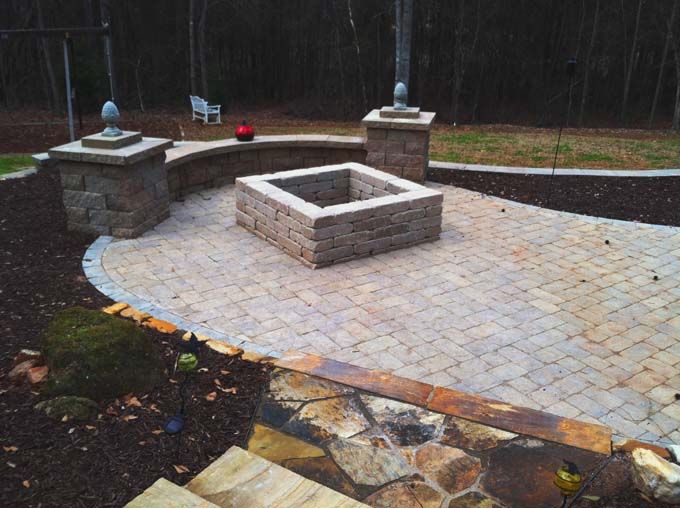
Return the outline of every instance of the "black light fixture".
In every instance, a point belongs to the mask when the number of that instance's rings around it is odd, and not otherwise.
[[[184,378],[179,387],[180,402],[180,407],[178,412],[167,420],[164,426],[164,431],[169,435],[177,435],[177,445],[176,454],[179,458],[181,439],[181,434],[184,428],[186,419],[185,410],[185,389],[189,379],[190,374],[198,368],[198,357],[201,344],[195,334],[191,332],[189,340],[180,342],[180,348],[184,351],[179,353],[176,362],[176,371],[184,372]]]

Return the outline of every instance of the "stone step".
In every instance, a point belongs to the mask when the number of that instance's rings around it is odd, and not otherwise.
[[[161,478],[130,502],[123,508],[218,508],[216,505],[165,479]]]
[[[242,449],[234,446],[204,470],[186,486],[188,490],[222,508],[297,508],[301,507],[314,508],[356,508],[368,506],[290,471]]]

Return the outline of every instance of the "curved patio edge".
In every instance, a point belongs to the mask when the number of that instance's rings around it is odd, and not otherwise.
[[[640,170],[617,170],[595,169],[555,168],[555,176],[589,176],[612,177],[680,177],[680,169]],[[429,168],[436,169],[476,172],[501,173],[520,175],[529,175],[548,176],[552,174],[552,168],[537,168],[468,164],[434,161],[430,161]]]
[[[242,349],[247,352],[274,358],[281,358],[282,352],[262,347],[247,341],[237,339],[212,329],[195,324],[126,290],[114,282],[106,272],[102,264],[102,257],[105,250],[114,239],[112,236],[99,236],[90,246],[83,256],[82,267],[85,275],[90,283],[101,293],[115,302],[124,302],[140,311],[146,312],[158,319],[170,322],[180,329],[209,336],[214,339]]]

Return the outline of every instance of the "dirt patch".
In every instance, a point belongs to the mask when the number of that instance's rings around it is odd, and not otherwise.
[[[557,176],[553,178],[552,191],[550,195],[550,177],[541,175],[520,175],[499,173],[434,169],[428,170],[428,180],[452,185],[486,194],[524,203],[568,212],[615,219],[673,226],[680,226],[680,177],[639,177]]]
[[[44,174],[23,179],[0,182],[0,294],[3,303],[0,307],[0,329],[3,338],[0,348],[0,474],[0,498],[5,506],[49,507],[74,506],[121,507],[161,476],[182,485],[233,445],[244,445],[262,385],[269,379],[266,367],[206,350],[201,352],[200,371],[192,375],[187,388],[187,423],[178,460],[176,453],[177,439],[162,432],[163,423],[179,408],[179,385],[183,376],[173,374],[179,338],[146,330],[168,374],[160,385],[148,392],[135,394],[137,401],[109,400],[101,404],[101,416],[94,422],[53,421],[32,407],[45,397],[27,388],[10,386],[6,378],[12,359],[21,348],[39,349],[44,328],[58,310],[76,305],[95,309],[111,302],[87,282],[81,268],[82,257],[93,237],[68,233],[58,184]],[[211,401],[204,396],[216,392],[215,400]]]

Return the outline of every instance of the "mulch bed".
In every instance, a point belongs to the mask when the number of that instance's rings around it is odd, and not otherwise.
[[[552,185],[552,193],[548,204],[550,177],[541,175],[520,175],[485,172],[448,170],[431,168],[428,172],[428,180],[448,184],[482,193],[528,204],[545,207],[556,210],[615,219],[665,225],[680,226],[680,177],[621,177],[579,176],[555,176]]]
[[[201,352],[199,372],[193,374],[187,387],[187,422],[179,457],[176,453],[177,439],[161,431],[165,421],[178,411],[180,374],[174,376],[173,371],[180,338],[147,330],[168,370],[169,380],[149,393],[135,393],[136,399],[107,401],[101,405],[101,416],[94,422],[55,421],[34,410],[33,406],[45,397],[27,387],[12,387],[6,379],[13,358],[21,348],[40,349],[42,332],[56,311],[75,305],[96,309],[111,302],[88,283],[81,270],[82,255],[94,238],[65,232],[65,218],[57,185],[49,176],[37,175],[28,178],[0,182],[0,296],[3,302],[0,308],[0,448],[0,498],[3,506],[51,507],[122,506],[159,478],[164,477],[180,485],[185,483],[233,445],[244,445],[261,389],[268,378],[267,367],[216,353],[206,348]],[[217,395],[214,401],[207,400],[205,396],[213,392]]]

